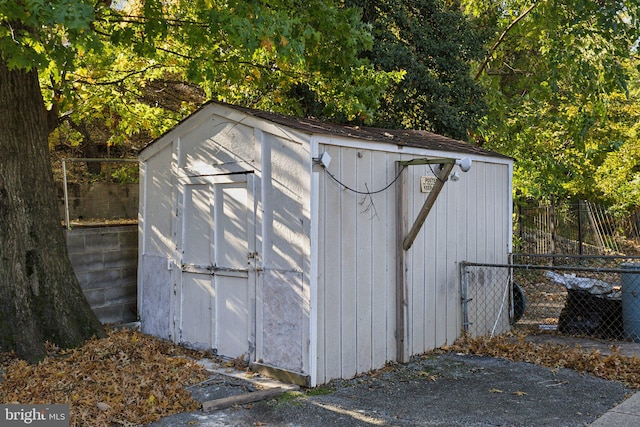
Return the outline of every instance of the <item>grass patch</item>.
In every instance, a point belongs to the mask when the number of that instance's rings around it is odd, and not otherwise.
[[[283,406],[289,404],[293,405],[302,406],[301,399],[306,397],[303,392],[295,391],[289,391],[279,396],[272,401],[275,406]]]
[[[306,394],[309,396],[318,396],[327,395],[331,394],[335,392],[335,389],[331,387],[327,386],[319,386],[314,388],[307,390]]]

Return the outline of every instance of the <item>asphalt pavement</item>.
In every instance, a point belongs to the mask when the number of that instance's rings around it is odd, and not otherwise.
[[[410,363],[391,365],[383,370],[348,380],[340,380],[316,389],[291,391],[281,396],[210,412],[197,411],[170,416],[148,427],[188,426],[318,426],[469,426],[558,427],[588,426],[640,426],[640,395],[618,382],[608,381],[567,369],[551,369],[528,363],[513,362],[496,358],[446,353],[414,357]],[[203,402],[227,396],[253,392],[264,388],[260,377],[249,378],[243,373],[220,369],[208,381],[190,389],[195,398]],[[274,382],[266,387],[279,386]]]

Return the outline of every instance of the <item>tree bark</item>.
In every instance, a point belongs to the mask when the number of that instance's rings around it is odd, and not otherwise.
[[[10,70],[0,56],[0,350],[15,350],[20,357],[33,362],[42,359],[45,354],[44,342],[48,341],[64,348],[76,347],[93,336],[104,336],[104,330],[86,300],[75,275],[68,256],[65,239],[58,212],[48,149],[48,130],[47,113],[41,93],[37,71]]]
[[[81,145],[82,152],[84,158],[93,159],[98,158],[98,151],[95,142],[91,136],[91,134],[85,121],[83,120],[78,123],[70,119],[68,122],[70,126],[82,135],[83,139]],[[101,162],[88,162],[86,164],[87,169],[90,174],[96,176],[101,173]]]

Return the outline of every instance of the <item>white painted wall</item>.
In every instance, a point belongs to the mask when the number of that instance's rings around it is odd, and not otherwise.
[[[309,171],[311,159],[308,153],[308,145],[266,131],[255,133],[259,137],[261,181],[260,198],[258,208],[261,240],[258,244],[262,271],[258,273],[256,331],[257,339],[256,358],[265,364],[305,374],[309,374],[309,293],[310,221],[309,212],[310,184]]]
[[[315,170],[319,182],[317,259],[318,263],[317,300],[318,309],[317,382],[323,383],[333,378],[346,378],[383,366],[385,362],[396,359],[396,312],[395,297],[397,190],[393,184],[386,191],[370,196],[355,193],[342,187],[317,166]],[[477,157],[469,173],[461,173],[458,182],[449,180],[444,187],[416,240],[407,253],[407,340],[405,347],[405,355],[418,354],[452,342],[461,334],[462,320],[458,263],[462,261],[491,262],[506,262],[510,247],[511,165],[508,160]],[[382,189],[396,178],[396,161],[427,155],[431,157],[462,157],[451,153],[442,153],[405,149],[403,153],[388,146],[365,145],[344,141],[329,140],[324,144],[319,141],[318,154],[326,150],[333,157],[328,171],[348,187],[364,192]],[[411,166],[405,171],[409,193],[407,221],[410,228],[426,198],[426,194],[419,191],[420,176],[433,175],[428,166]]]
[[[200,348],[208,342],[213,343],[222,332],[213,329],[206,314],[215,310],[215,285],[206,282],[206,275],[180,272],[184,251],[192,248],[203,257],[198,263],[206,265],[209,258],[209,235],[204,229],[183,235],[181,220],[187,181],[199,180],[212,181],[212,176],[227,172],[253,171],[251,207],[255,213],[254,240],[250,245],[257,252],[248,260],[254,263],[252,293],[249,297],[253,326],[248,350],[252,351],[254,359],[269,365],[302,373],[309,373],[309,340],[310,200],[310,177],[311,161],[308,144],[304,144],[296,132],[285,131],[271,124],[239,117],[235,110],[207,108],[192,116],[153,144],[141,157],[143,170],[140,224],[140,310],[143,330],[179,342],[189,343]],[[181,290],[181,285],[204,290],[201,297]],[[201,320],[184,315],[189,312],[201,312]],[[211,302],[206,295],[213,295]]]
[[[410,305],[408,322],[412,327],[408,342],[409,354],[420,353],[452,342],[459,336],[463,326],[462,322],[459,262],[464,261],[494,263],[506,263],[511,243],[510,214],[511,208],[510,165],[489,163],[477,159],[469,173],[460,173],[460,180],[447,182],[413,247],[410,251],[408,274]],[[422,203],[421,193],[415,193],[410,208],[416,215]],[[416,168],[410,181],[418,182],[420,170]],[[508,319],[504,317],[507,322],[501,327],[508,327]]]
[[[317,302],[311,302],[318,305],[318,354],[317,379],[320,384],[332,378],[351,377],[395,358],[395,231],[395,189],[392,185],[389,190],[372,196],[358,195],[341,187],[320,169],[316,170],[319,175],[318,232],[318,266]],[[319,152],[326,150],[333,158],[328,170],[347,186],[364,192],[382,188],[395,179],[394,155],[379,151],[325,145],[320,147]]]
[[[144,331],[168,340],[172,338],[173,333],[172,310],[171,260],[175,251],[172,233],[172,212],[175,208],[173,198],[175,181],[171,171],[172,153],[171,144],[140,164],[140,203],[138,223],[139,236],[138,289],[138,311]]]

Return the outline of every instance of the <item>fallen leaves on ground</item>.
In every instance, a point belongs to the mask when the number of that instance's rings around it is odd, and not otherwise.
[[[195,353],[131,329],[109,331],[108,338],[91,340],[80,348],[64,352],[50,345],[51,355],[37,365],[31,365],[21,360],[12,360],[4,370],[0,387],[0,403],[42,404],[69,404],[72,426],[140,425],[149,423],[171,414],[198,409],[200,405],[185,391],[185,387],[203,381],[207,376],[205,369],[187,356]]]
[[[526,340],[526,336],[520,335],[503,334],[492,338],[488,337],[476,337],[462,336],[453,346],[448,346],[445,350],[470,354],[497,357],[519,362],[526,362],[556,369],[561,368],[566,368],[581,372],[588,373],[607,380],[619,381],[632,388],[640,388],[640,359],[636,356],[624,356],[616,346],[612,345],[610,354],[604,354],[597,350],[587,350],[577,346],[570,346],[551,343],[536,343]]]
[[[231,360],[223,365],[224,367],[233,368],[237,370],[243,371],[247,371],[249,366],[249,363],[244,359],[244,355],[242,355],[232,360]]]

